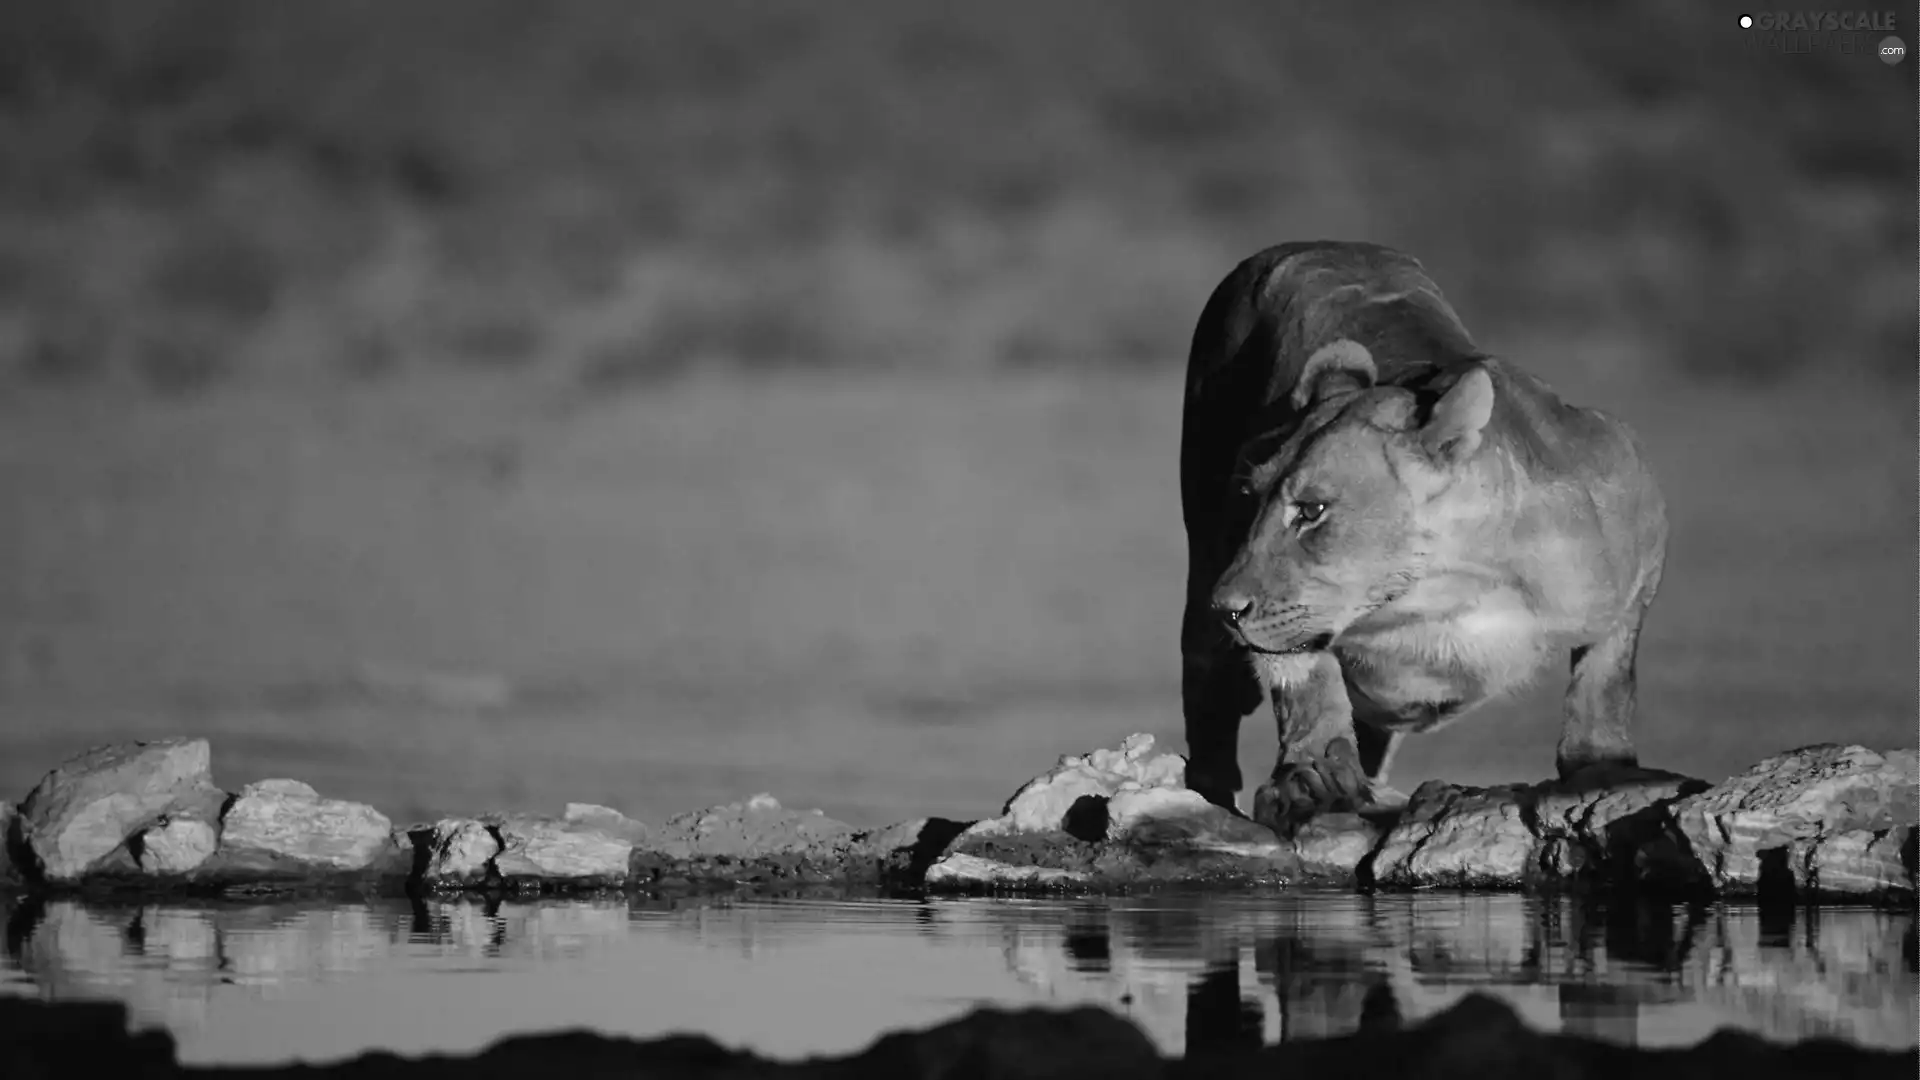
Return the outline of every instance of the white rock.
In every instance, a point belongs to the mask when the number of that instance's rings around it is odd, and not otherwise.
[[[594,828],[583,828],[569,824],[512,818],[496,826],[504,844],[493,862],[501,877],[563,881],[585,879],[624,879],[628,873],[632,844]]]
[[[1034,866],[1013,866],[990,859],[966,854],[955,854],[944,857],[929,867],[925,878],[929,885],[1019,886],[1024,887],[1071,884],[1089,880],[1084,872]]]
[[[347,801],[321,798],[310,785],[291,780],[268,780],[245,787],[223,817],[221,844],[227,850],[261,852],[326,870],[349,871],[364,869],[394,846],[391,821],[371,806]]]

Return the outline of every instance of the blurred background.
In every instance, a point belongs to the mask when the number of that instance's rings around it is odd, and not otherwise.
[[[1240,258],[1283,239],[1370,238],[1419,255],[1483,345],[1642,430],[1674,504],[1672,559],[1642,647],[1642,760],[1717,780],[1768,753],[1822,740],[1915,743],[1915,64],[1832,50],[1794,56],[1749,43],[1732,5],[1636,0],[1600,7],[1120,0],[799,2],[11,0],[0,4],[0,797],[16,799],[64,756],[107,739],[207,734],[223,785],[290,775],[404,818],[440,810],[553,809],[578,799],[650,817],[765,791],[855,822],[986,814],[1054,758],[1150,730],[1180,750],[1177,631],[1185,565],[1176,482],[1181,369],[1193,324],[1211,288]],[[1395,782],[1532,780],[1550,775],[1563,684],[1555,675],[1534,693],[1404,748]],[[1242,738],[1250,776],[1272,762],[1273,722],[1263,711]]]

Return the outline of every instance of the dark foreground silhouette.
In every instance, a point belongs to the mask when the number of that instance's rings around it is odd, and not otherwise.
[[[1164,1059],[1135,1025],[1103,1009],[1088,1007],[1059,1011],[982,1009],[945,1025],[884,1036],[856,1056],[785,1063],[730,1050],[702,1036],[681,1035],[640,1042],[576,1031],[505,1039],[475,1055],[408,1058],[377,1052],[332,1065],[259,1068],[190,1068],[177,1065],[172,1037],[163,1032],[128,1033],[126,1009],[118,1003],[58,1003],[0,999],[0,1073],[11,1080],[97,1076],[136,1079],[182,1077],[462,1078],[564,1076],[572,1080],[604,1077],[771,1078],[980,1078],[1315,1077],[1459,1078],[1463,1080],[1704,1077],[1911,1078],[1920,1062],[1915,1053],[1861,1049],[1835,1040],[1811,1040],[1788,1046],[1727,1030],[1685,1050],[1640,1050],[1576,1036],[1540,1034],[1525,1026],[1510,1008],[1493,997],[1473,993],[1452,1008],[1421,1023],[1403,1026],[1389,994],[1369,1003],[1355,1035],[1260,1047],[1258,1038],[1201,1038],[1182,1061]]]

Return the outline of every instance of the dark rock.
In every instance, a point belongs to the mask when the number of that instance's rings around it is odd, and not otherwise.
[[[130,1032],[128,1009],[121,1002],[64,1002],[52,1005],[0,997],[0,1074],[11,1080],[55,1080],[83,1076],[143,1078],[175,1077],[187,1072],[176,1065],[176,1044],[166,1031]]]
[[[1664,830],[1641,848],[1636,858],[1638,877],[1646,884],[1685,891],[1758,896],[1773,887],[1803,898],[1913,898],[1915,888],[1913,849],[1916,824],[1920,824],[1920,757],[1910,750],[1876,752],[1863,747],[1824,744],[1776,755],[1718,786],[1679,801],[1670,808]]]
[[[121,744],[96,748],[70,759],[48,774],[19,807],[17,852],[28,855],[28,872],[51,883],[73,883],[115,859],[119,869],[135,869],[126,847],[128,839],[167,814],[212,820],[226,796],[211,781],[209,743],[203,739]]]
[[[1475,992],[1422,1023],[1373,1022],[1352,1036],[1288,1041],[1274,1046],[1219,1047],[1202,1057],[1169,1062],[1134,1024],[1101,1008],[984,1010],[926,1029],[885,1035],[857,1055],[783,1063],[724,1048],[710,1039],[682,1034],[642,1042],[576,1031],[505,1038],[473,1056],[430,1055],[411,1059],[381,1052],[327,1065],[199,1069],[177,1066],[172,1039],[161,1033],[129,1034],[126,1008],[118,1003],[59,1003],[0,997],[0,1042],[7,1047],[8,1080],[82,1076],[263,1078],[300,1076],[344,1080],[405,1077],[480,1080],[538,1073],[585,1077],[750,1078],[930,1080],[956,1077],[1130,1080],[1134,1078],[1318,1076],[1324,1077],[1398,1076],[1440,1080],[1492,1080],[1631,1075],[1641,1080],[1702,1076],[1905,1078],[1916,1068],[1915,1053],[1860,1049],[1835,1040],[1810,1040],[1790,1047],[1726,1030],[1687,1050],[1647,1050],[1570,1035],[1545,1035],[1526,1027],[1508,1004]]]
[[[908,1078],[987,1077],[997,1078],[1098,1077],[1124,1080],[1166,1077],[1167,1066],[1152,1043],[1138,1027],[1102,1008],[1084,1006],[1061,1010],[980,1008],[964,1018],[925,1030],[885,1035],[863,1053],[842,1064],[843,1076]]]

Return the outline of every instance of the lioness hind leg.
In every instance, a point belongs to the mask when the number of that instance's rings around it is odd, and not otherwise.
[[[1572,650],[1571,681],[1566,695],[1562,734],[1556,753],[1557,770],[1563,780],[1594,766],[1634,768],[1639,764],[1632,737],[1636,692],[1636,657],[1640,625],[1637,619],[1599,642]]]
[[[1385,785],[1392,761],[1404,737],[1403,733],[1386,730],[1365,722],[1361,722],[1357,720],[1354,726],[1358,753],[1361,769],[1371,783],[1377,785]]]
[[[1236,758],[1241,721],[1258,708],[1263,696],[1260,681],[1244,654],[1232,648],[1224,633],[1217,630],[1217,618],[1207,606],[1189,603],[1182,632],[1182,706],[1188,752],[1186,785],[1214,804],[1231,809],[1244,780]]]
[[[1393,760],[1404,738],[1404,733],[1380,728],[1355,718],[1354,729],[1360,766],[1367,781],[1367,800],[1375,809],[1396,809],[1406,804],[1408,796],[1388,784],[1388,774]]]

